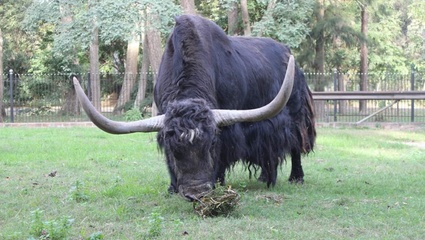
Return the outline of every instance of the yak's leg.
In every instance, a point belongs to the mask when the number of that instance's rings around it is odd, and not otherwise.
[[[167,159],[167,167],[169,172],[171,184],[170,182],[170,185],[168,189],[168,192],[171,194],[178,193],[177,179],[174,170],[174,166],[172,162],[173,161],[168,160],[168,156]]]
[[[289,176],[289,181],[292,183],[303,183],[304,181],[303,176],[304,178],[304,174],[301,163],[301,154],[299,151],[293,150],[291,152],[291,157],[292,167],[290,177]]]
[[[218,183],[222,186],[226,185],[225,184],[225,174],[226,168],[225,168],[221,166],[220,166],[217,173],[217,177],[216,182]]]

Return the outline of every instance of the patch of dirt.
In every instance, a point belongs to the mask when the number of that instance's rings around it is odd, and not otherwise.
[[[423,149],[425,149],[425,142],[403,142],[403,144],[404,144],[415,147]]]

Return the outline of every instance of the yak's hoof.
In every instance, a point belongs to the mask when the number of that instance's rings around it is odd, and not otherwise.
[[[174,194],[178,193],[178,189],[174,186],[172,185],[170,185],[168,189],[168,193],[170,194]]]
[[[258,178],[257,180],[260,182],[267,183],[268,181],[268,179],[266,175],[265,174],[261,174]]]
[[[295,177],[291,177],[287,180],[292,184],[303,184],[304,182],[304,181],[303,177],[297,177],[299,178]]]

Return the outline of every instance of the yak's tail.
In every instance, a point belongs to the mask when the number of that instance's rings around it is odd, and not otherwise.
[[[315,113],[314,102],[312,93],[306,84],[304,91],[307,91],[303,95],[303,99],[300,100],[304,102],[302,111],[304,111],[303,118],[299,123],[298,128],[301,140],[301,152],[305,154],[313,150],[315,142],[316,137],[315,118]],[[304,79],[304,75],[301,71],[300,74]]]

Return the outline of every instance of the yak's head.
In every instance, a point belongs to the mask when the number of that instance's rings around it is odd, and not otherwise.
[[[171,190],[177,191],[184,197],[189,200],[196,200],[212,190],[216,178],[215,174],[217,167],[217,137],[218,129],[213,114],[205,100],[201,99],[187,99],[189,100],[177,101],[168,104],[164,121],[164,127],[158,132],[158,143],[164,149],[169,167],[173,172],[176,182],[172,183]]]
[[[101,129],[112,134],[124,134],[138,132],[159,132],[158,140],[167,155],[169,167],[177,179],[176,185],[174,190],[178,192],[188,200],[195,200],[212,190],[215,179],[215,173],[218,156],[216,141],[219,127],[231,125],[240,122],[255,122],[273,117],[283,109],[289,98],[293,87],[295,66],[293,56],[290,56],[284,81],[276,97],[268,104],[260,108],[247,110],[234,110],[210,109],[204,99],[189,99],[169,102],[165,114],[133,122],[117,122],[106,118],[94,108],[85,94],[76,78],[73,79],[77,95],[85,111],[93,123]]]

